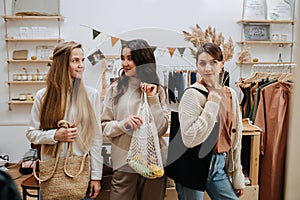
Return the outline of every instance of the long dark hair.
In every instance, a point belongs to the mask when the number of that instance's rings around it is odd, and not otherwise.
[[[129,41],[123,43],[121,51],[122,53],[124,48],[129,48],[131,51],[131,57],[133,61],[136,65],[137,66],[136,71],[136,75],[138,79],[142,82],[150,83],[159,85],[159,78],[156,72],[156,62],[153,50],[151,47],[145,40],[141,39],[138,39]],[[120,97],[126,92],[128,85],[129,77],[126,76],[124,71],[123,70],[119,76],[117,87],[117,93],[115,97],[114,98],[114,104],[117,104]]]

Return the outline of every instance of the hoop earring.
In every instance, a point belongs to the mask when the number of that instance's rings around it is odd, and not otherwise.
[[[124,68],[120,68],[118,72],[118,76],[120,77],[124,75],[125,73],[123,69]]]

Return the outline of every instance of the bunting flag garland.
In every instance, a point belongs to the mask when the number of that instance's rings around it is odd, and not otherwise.
[[[155,46],[151,46],[153,53],[155,51],[157,47]]]
[[[111,37],[111,42],[113,47],[119,40],[119,38],[113,37]]]
[[[98,37],[97,39],[97,43],[98,41],[100,45],[101,44],[108,40],[111,36],[105,33],[101,33],[101,37]]]
[[[93,40],[97,39],[97,41],[101,43],[105,42],[110,36],[112,48],[119,40],[121,43],[121,45],[124,45],[127,41],[117,37],[115,37],[100,31],[90,27],[86,26],[87,27],[92,29]],[[164,55],[167,50],[172,58],[174,54],[177,48],[177,50],[182,58],[187,47],[164,47],[154,46],[150,45],[154,53],[156,51],[158,52],[160,56],[164,56]],[[100,51],[99,46],[98,46],[95,52],[88,56],[89,60],[93,66],[94,65],[97,64],[99,60],[105,58],[102,52]],[[98,38],[97,37],[101,35],[101,38]]]
[[[122,47],[126,42],[128,41],[122,40],[120,39]]]
[[[160,56],[163,56],[164,55],[166,51],[161,49],[158,49],[158,52]]]
[[[176,49],[177,48],[167,48],[169,52],[171,57],[172,57]]]
[[[101,32],[94,29],[93,30],[93,41],[100,33],[101,35]]]
[[[184,53],[186,48],[177,48],[181,56],[182,57]]]

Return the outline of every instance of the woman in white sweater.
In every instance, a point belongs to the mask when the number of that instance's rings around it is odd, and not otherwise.
[[[113,172],[110,195],[110,200],[153,200],[163,200],[165,195],[166,183],[166,176],[154,179],[149,179],[144,177],[137,173],[127,164],[126,160],[132,136],[133,130],[138,129],[142,123],[141,117],[136,114],[140,104],[142,92],[146,92],[148,101],[152,115],[153,115],[158,134],[163,161],[166,161],[166,143],[162,137],[168,129],[168,116],[166,104],[166,96],[163,88],[159,84],[159,79],[156,70],[156,63],[153,50],[146,41],[139,39],[129,41],[123,44],[121,52],[122,73],[119,79],[111,84],[106,93],[104,101],[103,110],[101,117],[103,134],[111,140],[112,144],[111,153]]]
[[[221,83],[224,64],[223,55],[221,49],[216,44],[210,43],[206,43],[199,48],[196,57],[197,70],[202,79],[190,86],[209,92],[208,98],[194,89],[185,90],[179,106],[179,119],[181,127],[181,133],[183,142],[186,147],[191,148],[203,143],[208,137],[214,127],[216,121],[219,125],[219,134],[216,144],[212,144],[212,149],[213,153],[211,158],[211,162],[206,183],[205,189],[212,199],[236,199],[243,194],[244,180],[240,158],[242,131],[242,120],[237,96],[233,89],[225,86]],[[178,194],[179,200],[202,199],[205,192],[189,188],[176,181],[176,187]],[[231,174],[232,182],[230,180],[229,174]]]
[[[96,198],[100,191],[101,187],[100,182],[102,175],[103,159],[101,155],[102,145],[102,132],[100,124],[100,95],[96,89],[84,86],[81,80],[84,70],[84,53],[81,44],[71,41],[61,43],[54,49],[53,56],[53,60],[46,82],[47,86],[37,92],[31,113],[30,125],[26,132],[26,136],[31,143],[41,145],[41,160],[47,160],[51,158],[51,154],[54,144],[59,143],[61,151],[59,157],[66,157],[69,141],[72,145],[74,155],[81,156],[88,152],[90,156],[90,183],[86,182],[87,194],[87,198]],[[59,127],[58,123],[61,119],[69,122],[72,127]],[[62,195],[61,199],[67,199],[68,197]],[[44,194],[42,189],[42,196],[49,194]]]

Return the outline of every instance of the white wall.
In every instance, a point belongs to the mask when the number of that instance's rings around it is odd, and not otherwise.
[[[290,119],[289,133],[287,149],[287,155],[288,153],[287,160],[286,172],[285,185],[285,200],[296,200],[300,199],[299,187],[298,186],[300,178],[299,168],[298,167],[300,164],[300,155],[299,157],[300,152],[299,143],[300,139],[299,128],[299,124],[300,112],[299,114],[300,104],[298,103],[300,100],[300,86],[299,88],[300,80],[300,71],[298,67],[295,74],[296,87],[295,88],[295,94],[293,98],[293,102],[291,108],[291,110],[299,111],[290,113]],[[296,55],[300,54],[300,47],[298,44],[296,47]],[[296,62],[300,67],[300,57],[297,55]],[[297,13],[297,21],[300,21],[300,13]],[[300,27],[297,25],[297,33],[300,31]],[[297,37],[300,42],[300,34],[297,34]],[[298,1],[297,7],[300,8],[300,2]]]
[[[198,24],[205,30],[209,25],[216,28],[218,33],[222,32],[226,40],[231,36],[234,42],[240,40],[241,27],[236,22],[241,19],[243,0],[207,0],[195,1],[191,0],[181,1],[166,0],[162,1],[158,0],[132,0],[128,1],[116,0],[103,1],[91,0],[87,1],[75,0],[61,0],[61,13],[65,18],[62,24],[62,37],[66,40],[74,40],[83,44],[86,55],[91,54],[98,46],[105,55],[120,54],[120,44],[118,43],[112,48],[109,39],[104,41],[99,37],[94,40],[92,38],[92,28],[112,36],[127,40],[135,38],[145,38],[151,45],[161,47],[186,47],[191,45],[183,40],[182,30],[191,31],[189,28]],[[0,94],[1,98],[0,103],[0,154],[9,154],[12,161],[18,161],[29,145],[24,135],[29,116],[30,106],[18,106],[9,112],[7,103],[8,87],[4,83],[7,79],[7,69],[4,36],[4,31],[0,31]],[[166,65],[193,65],[194,61],[187,50],[182,60],[176,51],[172,59],[167,53],[162,56],[156,53],[159,64]],[[92,66],[86,61],[85,83],[98,88],[97,81],[101,75],[99,66]],[[239,51],[239,46],[236,44],[235,55],[225,66],[228,71],[235,69],[231,77],[231,87],[237,81],[240,75],[240,70],[235,66],[236,56]],[[0,15],[3,15],[2,5],[4,0],[0,0]],[[0,25],[1,30],[4,30],[4,22],[2,18]],[[12,143],[10,137],[15,138]],[[239,92],[239,88],[235,89]]]

